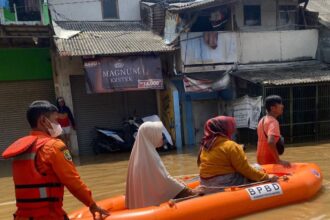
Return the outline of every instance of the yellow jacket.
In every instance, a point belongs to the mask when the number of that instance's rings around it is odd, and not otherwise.
[[[250,166],[248,162],[244,152],[241,146],[234,142],[224,137],[219,136],[215,141],[213,147],[208,151],[203,149],[200,156],[200,167],[199,165],[200,173],[201,178],[208,178],[216,176],[238,172],[247,178],[254,181],[259,181],[264,180],[268,178],[267,174],[259,171]]]

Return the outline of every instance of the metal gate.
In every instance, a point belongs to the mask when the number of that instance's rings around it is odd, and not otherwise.
[[[140,117],[143,117],[148,115],[157,114],[157,102],[155,90],[124,92],[89,94],[86,93],[85,81],[84,76],[70,76],[74,113],[77,125],[77,130],[78,142],[80,154],[88,154],[92,153],[92,148],[91,143],[96,134],[94,130],[95,126],[112,128],[113,129],[121,129],[123,120],[135,114]]]
[[[281,133],[285,138],[286,143],[294,143],[325,140],[330,138],[330,83],[324,83],[320,84],[309,84],[291,85],[266,87],[262,90],[260,85],[250,84],[249,91],[240,91],[239,95],[245,92],[251,96],[262,95],[264,98],[270,95],[278,95],[282,97],[284,106],[284,113],[279,119],[281,129]],[[255,144],[257,140],[256,131],[247,129],[245,129],[240,131],[240,141]],[[254,93],[251,95],[250,91],[263,91],[258,94]]]
[[[330,129],[329,131],[330,123],[330,84],[316,84],[312,85],[299,85],[274,88],[265,88],[265,96],[272,94],[278,94],[283,98],[285,107],[284,114],[280,121],[281,123],[281,131],[286,137],[286,141],[293,143],[309,141],[318,141],[322,139],[329,139]]]
[[[0,82],[0,112],[1,110],[0,119],[0,152],[4,151],[8,145],[18,138],[28,134],[30,127],[26,119],[26,111],[28,107],[33,101],[38,100],[47,100],[51,102],[55,103],[55,96],[53,84],[53,80],[36,80],[34,81],[12,81]]]

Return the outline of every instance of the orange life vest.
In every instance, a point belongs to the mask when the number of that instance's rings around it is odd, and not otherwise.
[[[58,209],[62,208],[63,201],[64,187],[56,176],[52,175],[39,173],[35,165],[36,155],[39,149],[46,144],[51,144],[57,140],[48,137],[42,138],[31,135],[21,138],[16,141],[5,150],[2,155],[6,159],[13,158],[13,162],[12,166],[13,172],[13,176],[15,187],[16,203],[17,209],[16,214],[17,216],[34,218],[42,216],[46,216],[54,210],[54,208]],[[64,210],[62,215],[65,215]]]

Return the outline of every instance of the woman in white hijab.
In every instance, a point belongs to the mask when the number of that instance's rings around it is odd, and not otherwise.
[[[158,205],[171,199],[184,197],[197,194],[182,183],[171,177],[167,171],[158,154],[156,148],[161,147],[163,144],[162,130],[163,126],[162,122],[144,122],[139,128],[131,154],[129,162],[126,186],[126,207],[130,209],[139,208],[150,206]]]

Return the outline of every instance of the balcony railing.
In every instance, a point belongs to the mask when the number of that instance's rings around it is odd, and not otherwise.
[[[17,4],[14,2],[6,4],[0,5],[0,23],[3,24],[43,24],[47,25],[49,22],[48,10],[47,3],[42,3],[38,1],[34,2],[34,0],[32,5],[32,3],[28,5],[26,4]]]

